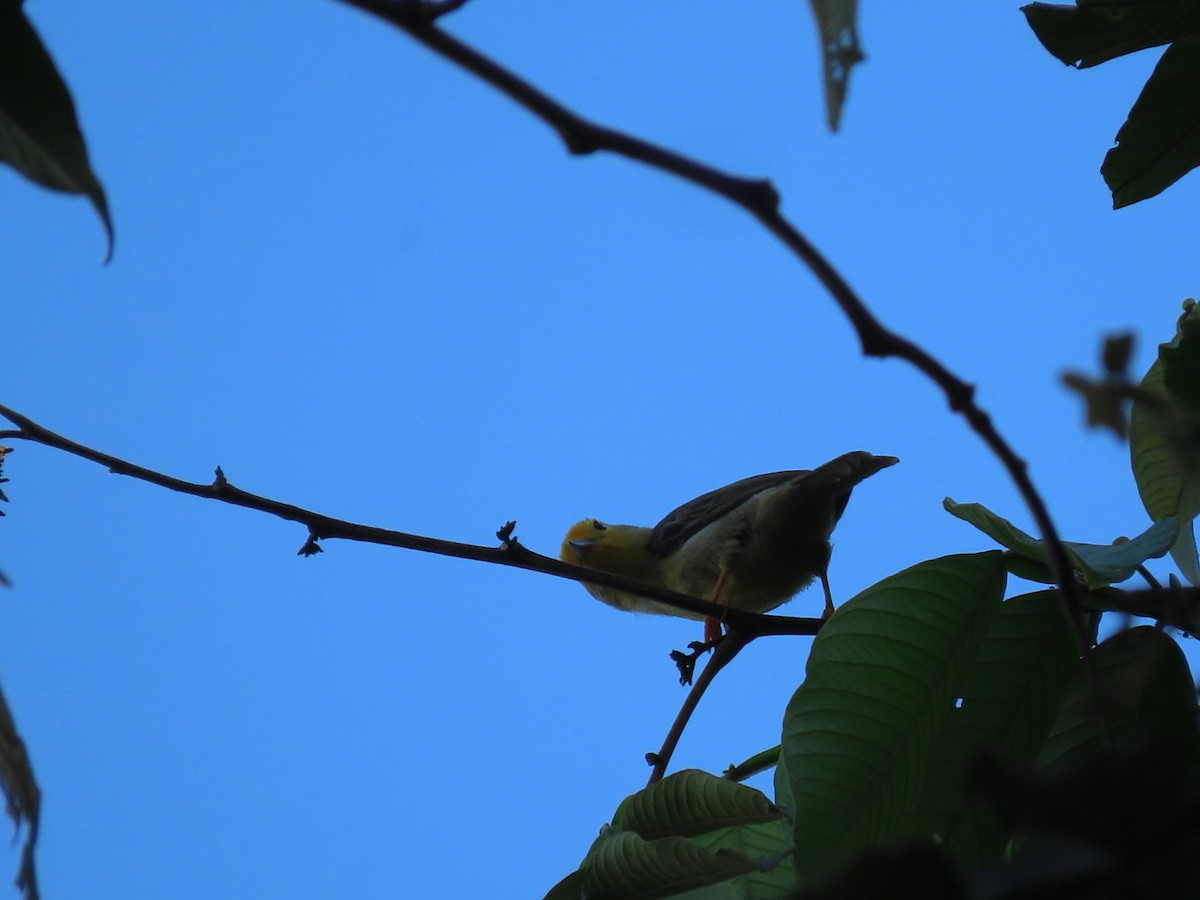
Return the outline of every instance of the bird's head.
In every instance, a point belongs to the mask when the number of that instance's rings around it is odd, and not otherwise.
[[[597,519],[589,518],[575,523],[566,533],[560,549],[560,557],[563,561],[656,584],[655,572],[656,561],[646,548],[652,529],[625,525],[609,525]]]

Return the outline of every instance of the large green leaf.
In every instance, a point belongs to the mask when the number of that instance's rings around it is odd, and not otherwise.
[[[794,895],[795,877],[791,859],[791,826],[783,812],[758,790],[696,770],[683,770],[627,798],[590,850],[579,869],[552,889],[546,900],[574,900],[578,898],[649,898],[684,897],[693,900],[783,900]]]
[[[731,850],[708,851],[695,842],[684,838],[670,836],[649,841],[630,831],[610,831],[600,837],[589,853],[583,868],[582,896],[590,900],[646,900],[669,897],[684,891],[716,884],[756,870],[756,864],[744,854]]]
[[[796,865],[802,884],[810,886],[828,878],[870,846],[896,846],[913,837],[928,838],[913,815],[926,789],[933,748],[953,715],[967,675],[1000,605],[1005,579],[1002,553],[971,554],[928,561],[884,580],[845,604],[822,628],[812,646],[805,680],[790,701],[784,721],[782,760],[789,777],[795,812]]]
[[[976,799],[969,799],[963,785],[979,753],[987,752],[1019,767],[1032,767],[1055,720],[1077,662],[1076,642],[1057,591],[1042,591],[1009,599],[1001,605],[978,655],[962,680],[960,701],[933,745],[924,795],[917,811],[921,831],[936,834],[963,871],[1001,862],[1011,833],[1000,827],[989,810]]]
[[[1192,520],[1200,511],[1200,467],[1194,431],[1195,419],[1191,411],[1200,403],[1200,385],[1189,380],[1200,359],[1200,306],[1191,303],[1180,318],[1175,339],[1160,346],[1159,359],[1151,366],[1138,387],[1147,399],[1134,401],[1130,418],[1130,445],[1131,465],[1141,498],[1148,513],[1155,521],[1174,515],[1180,522],[1179,534],[1171,550],[1172,557],[1186,578],[1194,584],[1200,584],[1200,560],[1197,556]]]
[[[846,97],[851,69],[865,58],[858,40],[856,17],[857,0],[810,0],[817,23],[822,50],[827,117],[830,128],[836,132],[839,124],[841,112]]]
[[[1158,194],[1200,163],[1200,11],[1200,3],[1175,0],[1082,0],[1075,6],[1035,2],[1022,8],[1029,24],[1045,48],[1065,63],[1086,67],[1150,47],[1169,45],[1116,136],[1117,145],[1107,153],[1101,171],[1112,193],[1115,209]]]
[[[584,875],[581,868],[571,873],[551,888],[542,900],[581,900],[582,896]]]
[[[1180,529],[1174,518],[1164,518],[1133,539],[1122,539],[1110,544],[1091,544],[1079,542],[1063,542],[1078,577],[1088,589],[1093,590],[1129,579],[1146,559],[1160,557],[1167,553],[1176,541]],[[1009,569],[1026,580],[1052,583],[1043,543],[980,504],[960,504],[946,497],[943,504],[948,512],[972,524],[1017,555],[1017,559],[1009,559]]]
[[[1179,42],[1168,46],[1116,136],[1117,145],[1107,152],[1100,171],[1112,192],[1114,209],[1157,195],[1200,164],[1200,44]]]
[[[634,831],[647,839],[666,835],[691,836],[730,826],[777,820],[783,815],[766,796],[756,789],[694,769],[677,772],[626,799],[614,817],[612,827],[621,830]]]
[[[0,161],[8,163],[28,178],[45,187],[88,197],[100,217],[106,231],[109,257],[112,251],[113,228],[105,194],[91,167],[71,96],[53,61],[23,11],[19,2],[3,0],[0,4]]]
[[[1097,706],[1094,685],[1086,670],[1080,665],[1039,758],[1040,766],[1078,764],[1106,753],[1102,711],[1117,749],[1142,746],[1157,741],[1173,741],[1195,733],[1197,710],[1196,696],[1187,661],[1177,642],[1152,626],[1142,626],[1115,634],[1096,647],[1091,656],[1101,694],[1101,706]]]
[[[1200,26],[1200,7],[1193,3],[1181,3],[1176,0],[1106,0],[1102,3],[1082,1],[1078,6],[1037,2],[1022,7],[1028,23],[1046,49],[1066,64],[1089,67],[1117,57],[1184,38],[1195,33]]]

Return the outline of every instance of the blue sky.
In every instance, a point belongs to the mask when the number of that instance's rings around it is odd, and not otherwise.
[[[584,515],[649,525],[685,499],[753,472],[807,467],[859,447],[903,460],[858,489],[837,534],[830,578],[840,600],[921,559],[988,547],[987,539],[941,511],[942,497],[981,502],[1032,528],[1001,468],[929,384],[901,362],[862,359],[850,327],[809,273],[740,209],[678,181],[613,157],[570,158],[545,126],[392,29],[338,3],[61,5],[26,4],[70,86],[118,228],[115,260],[103,267],[103,232],[84,200],[46,193],[0,170],[5,403],[77,441],[186,479],[208,480],[217,464],[238,487],[355,521],[482,544],[509,518],[528,547],[554,554],[564,529]],[[700,635],[691,621],[619,614],[568,581],[410,552],[331,542],[319,557],[300,559],[301,528],[243,510],[170,493],[25,443],[9,458],[0,560],[15,586],[4,592],[1,677],[45,793],[39,862],[45,897],[55,897],[538,896],[574,867],[622,797],[645,784],[644,752],[657,748],[683,696],[666,653]],[[869,60],[855,71],[840,134],[825,130],[817,42],[805,2],[768,2],[748,11],[713,2],[495,4],[474,0],[445,26],[587,115],[741,174],[773,178],[788,214],[846,275],[884,322],[932,350],[968,381],[1028,463],[1066,538],[1103,543],[1148,526],[1118,442],[1083,429],[1080,407],[1057,381],[1064,368],[1094,369],[1104,333],[1136,329],[1141,372],[1195,288],[1195,175],[1148,202],[1114,213],[1097,168],[1156,57],[1153,52],[1075,73],[1041,50],[1014,4],[863,4],[860,32]],[[682,741],[673,766],[720,769],[776,742],[783,707],[802,675],[808,640],[759,641],[719,678]],[[814,615],[821,597],[805,593],[787,610]]]

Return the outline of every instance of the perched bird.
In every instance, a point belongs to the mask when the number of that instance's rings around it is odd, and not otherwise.
[[[610,525],[593,518],[581,520],[568,530],[559,553],[564,561],[619,575],[742,610],[764,613],[784,603],[818,577],[825,591],[825,617],[834,610],[826,572],[831,552],[830,537],[856,484],[899,460],[855,450],[811,470],[797,470],[755,475],[711,491],[678,507],[652,528],[626,525]],[[622,590],[585,583],[585,588],[597,598],[620,609],[699,618],[686,612]],[[705,640],[721,636],[720,621],[706,617]]]

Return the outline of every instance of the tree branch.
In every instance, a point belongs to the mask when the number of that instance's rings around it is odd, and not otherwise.
[[[888,329],[878,320],[827,258],[779,211],[780,196],[769,180],[734,176],[628,134],[585,120],[528,82],[438,27],[426,0],[340,0],[396,26],[427,47],[501,91],[554,129],[571,153],[581,155],[606,150],[675,175],[729,199],[747,211],[792,251],[817,277],[856,329],[865,356],[903,358],[930,378],[943,391],[952,410],[963,415],[974,430],[1005,467],[1023,499],[1048,550],[1048,564],[1072,620],[1080,653],[1089,655],[1083,624],[1083,608],[1068,556],[1045,503],[1028,474],[1028,466],[995,427],[989,414],[974,401],[975,389],[921,347]]]
[[[751,614],[749,618],[730,625],[729,631],[712,646],[713,654],[688,693],[659,750],[645,755],[648,763],[653,767],[647,786],[654,784],[662,778],[684,730],[700,700],[715,677],[744,647],[759,637],[778,635],[815,635],[825,620]],[[671,656],[678,662],[685,655],[676,650]]]
[[[653,785],[663,777],[677,744],[696,707],[717,673],[727,665],[757,635],[734,628],[716,643],[711,657],[685,698],[680,710],[670,728],[659,751],[646,754],[647,762],[653,767],[647,785]]]
[[[570,564],[531,551],[512,536],[516,523],[511,521],[498,530],[499,547],[473,545],[349,522],[235,488],[218,465],[213,483],[190,482],[152,470],[73,441],[50,430],[6,406],[0,404],[0,414],[18,427],[14,430],[0,430],[0,439],[20,439],[50,447],[107,467],[114,474],[125,475],[181,493],[255,510],[307,526],[309,535],[298,554],[308,556],[323,551],[317,541],[336,538],[379,544],[530,570],[585,583],[600,584],[654,599],[698,617],[710,616],[724,620],[729,629],[687,697],[658,754],[647,754],[654,766],[651,783],[660,779],[691,715],[712,678],[750,641],[764,635],[815,635],[824,622],[821,618],[761,614],[735,609],[617,575]]]
[[[190,482],[152,470],[86,446],[53,432],[7,406],[0,405],[0,415],[19,427],[15,430],[0,431],[0,439],[22,439],[50,447],[107,467],[111,473],[129,476],[173,491],[255,510],[307,526],[309,537],[299,552],[302,556],[321,552],[318,540],[341,539],[385,545],[535,571],[566,579],[608,586],[660,601],[700,618],[710,616],[724,619],[732,627],[750,628],[760,633],[814,635],[822,620],[815,618],[768,615],[738,610],[617,575],[571,564],[530,551],[511,535],[516,523],[510,522],[496,533],[501,540],[500,546],[474,545],[350,522],[239,489],[230,483],[219,466],[211,483]]]
[[[1200,632],[1200,586],[1184,587],[1176,582],[1164,587],[1160,585],[1146,589],[1126,589],[1108,588],[1091,595],[1089,604],[1104,611],[1117,611],[1141,618],[1154,619],[1162,625],[1167,625],[1193,636]]]
[[[218,466],[212,483],[190,482],[143,467],[79,443],[54,432],[7,406],[0,405],[0,414],[18,427],[14,430],[0,430],[0,439],[20,439],[50,447],[107,467],[111,473],[125,475],[174,491],[259,511],[304,525],[310,535],[299,552],[308,556],[321,551],[320,540],[337,538],[397,547],[525,569],[581,582],[601,584],[654,599],[699,617],[712,616],[724,619],[730,631],[713,649],[713,654],[688,694],[659,751],[646,756],[653,767],[650,784],[661,779],[695,707],[718,672],[755,638],[770,635],[814,636],[824,623],[820,618],[759,614],[715,604],[617,575],[570,564],[531,551],[512,536],[516,522],[509,522],[496,533],[502,543],[497,547],[467,544],[350,522],[235,488]],[[1114,588],[1094,595],[1098,605],[1158,619],[1191,634],[1200,620],[1200,588],[1173,587],[1125,592]],[[8,448],[0,448],[1,459]]]

